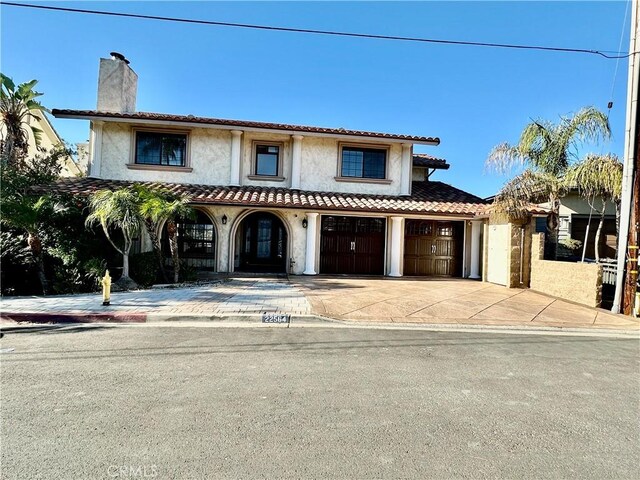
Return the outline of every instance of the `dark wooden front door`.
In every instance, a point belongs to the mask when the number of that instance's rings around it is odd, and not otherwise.
[[[255,213],[248,216],[242,223],[242,236],[240,252],[240,270],[250,272],[286,272],[286,259],[287,235],[283,224],[275,215],[268,213]]]
[[[384,271],[384,257],[386,220],[378,218],[367,218],[323,216],[322,223],[320,257],[320,273],[337,274],[355,274],[382,275]]]
[[[462,230],[463,226],[462,222],[446,222],[426,220],[406,220],[405,226],[404,276],[460,276],[461,262]]]

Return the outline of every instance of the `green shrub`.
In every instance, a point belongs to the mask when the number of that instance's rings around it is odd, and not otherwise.
[[[198,278],[198,271],[195,267],[188,265],[183,261],[181,259],[180,278],[180,282],[195,282]]]
[[[130,277],[139,285],[145,287],[153,285],[156,281],[159,273],[157,261],[154,252],[145,252],[131,255],[129,260],[130,264]]]

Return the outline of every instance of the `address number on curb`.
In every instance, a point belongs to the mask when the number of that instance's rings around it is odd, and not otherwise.
[[[290,315],[288,314],[266,313],[262,313],[262,323],[290,323]]]

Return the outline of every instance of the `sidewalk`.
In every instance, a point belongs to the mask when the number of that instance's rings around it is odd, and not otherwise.
[[[549,329],[614,330],[640,333],[640,320],[574,304],[528,290],[509,289],[496,285],[463,279],[413,279],[322,277],[271,278],[239,277],[215,284],[190,288],[158,289],[113,293],[110,306],[103,307],[101,295],[95,294],[42,297],[3,298],[0,302],[1,320],[43,323],[56,322],[177,322],[232,321],[259,324],[262,313],[287,313],[301,322],[321,321],[337,321],[347,324],[389,326],[398,325],[468,327],[497,327],[527,329]]]
[[[266,312],[273,313],[306,314],[310,313],[310,306],[301,291],[286,280],[274,278],[265,279],[253,278],[236,278],[211,285],[185,288],[172,288],[141,290],[129,292],[114,292],[111,296],[111,305],[103,307],[101,294],[66,295],[62,296],[3,298],[0,302],[0,316],[4,319],[24,320],[28,317],[46,319],[46,315],[59,318],[66,313],[70,319],[86,317],[93,321],[105,320],[120,321],[144,321],[149,314],[161,315],[169,317],[173,315],[180,316],[188,315],[192,317],[203,316],[220,317],[232,315],[260,314]]]

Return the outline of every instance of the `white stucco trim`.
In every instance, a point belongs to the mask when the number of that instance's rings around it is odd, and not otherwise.
[[[231,140],[231,156],[230,160],[231,164],[230,175],[230,185],[235,186],[240,186],[240,181],[241,151],[242,153],[241,145],[241,141],[243,132],[238,130],[231,130],[232,139]]]
[[[480,243],[480,234],[481,236],[483,221],[471,221],[471,229],[470,268],[469,279],[480,279],[480,264],[481,260]]]
[[[90,124],[90,155],[88,177],[101,178],[101,168],[102,146],[102,140],[103,122],[99,121],[92,121]]]
[[[300,135],[292,135],[292,152],[291,175],[291,189],[300,189],[302,157],[302,142],[304,137]]]
[[[390,231],[391,229],[390,244],[390,260],[388,276],[395,277],[402,277],[403,252],[404,232],[404,217],[392,216],[394,217],[390,217],[391,223]]]
[[[412,164],[412,145],[407,143],[402,144],[401,166],[400,195],[407,196],[411,194]]]
[[[317,275],[316,261],[317,255],[317,237],[319,217],[319,213],[311,212],[306,214],[308,224],[306,234],[305,266],[304,275]]]

